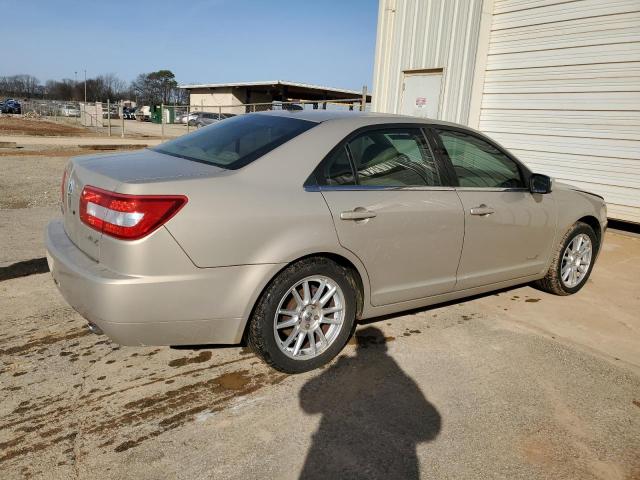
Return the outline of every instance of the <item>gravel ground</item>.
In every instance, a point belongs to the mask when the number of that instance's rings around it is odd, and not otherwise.
[[[15,149],[0,149],[0,170],[3,174],[0,178],[0,210],[4,210],[41,207],[57,205],[60,197],[60,185],[63,169],[71,157],[81,155],[91,155],[112,153],[116,150],[129,150],[141,148],[145,146],[125,144],[121,145],[97,144],[84,146],[42,145],[30,145],[26,147]]]
[[[19,156],[0,155],[0,170],[2,174],[0,181],[0,209],[21,209],[56,205],[60,197],[60,185],[63,169],[71,155],[80,153],[76,151],[64,152],[68,154],[56,156],[47,155],[40,152],[27,152],[35,155],[22,155],[22,150]]]
[[[56,215],[60,170],[66,159],[34,157],[1,157],[0,214],[0,469],[3,479],[35,478],[238,479],[411,478],[640,479],[640,263],[640,239],[609,233],[590,282],[577,296],[557,298],[525,286],[402,315],[383,318],[361,325],[340,358],[324,369],[291,377],[268,369],[245,347],[175,349],[119,347],[104,337],[89,334],[82,319],[60,297],[43,263],[42,229],[49,217]]]

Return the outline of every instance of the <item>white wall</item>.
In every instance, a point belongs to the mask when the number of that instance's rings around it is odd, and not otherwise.
[[[240,106],[244,100],[237,97],[235,92],[229,87],[228,89],[217,89],[213,91],[206,89],[195,89],[190,91],[190,106],[192,110],[203,111],[209,111],[216,113],[220,109],[222,113],[235,113],[233,114],[245,113],[245,108]]]
[[[610,217],[640,223],[640,0],[582,0],[568,3],[560,0],[495,0],[486,69],[479,128],[509,149],[533,169],[603,196],[608,204]]]
[[[440,97],[439,119],[462,123],[468,123],[475,73],[476,58],[483,0],[380,0],[373,88],[373,110],[399,114],[400,100],[404,71],[423,69],[443,69],[442,93]]]
[[[604,196],[608,204],[610,217],[640,223],[640,0],[380,0],[374,78],[373,110],[399,114],[405,70],[442,68],[444,73],[440,98],[439,119],[465,124],[479,129],[497,140],[535,170]]]

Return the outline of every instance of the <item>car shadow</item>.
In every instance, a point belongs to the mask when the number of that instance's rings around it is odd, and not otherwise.
[[[405,310],[395,313],[373,317],[363,320],[357,320],[357,325],[368,325],[395,318],[427,311],[434,310],[479,299],[504,293],[527,286],[540,290],[532,283],[525,283],[486,292],[445,302],[433,304],[428,306]],[[202,350],[233,349],[241,347],[246,355],[251,352],[248,347],[248,343],[245,336],[239,344],[204,344],[182,345],[170,346],[171,349],[180,350],[190,350],[197,351]]]
[[[390,320],[395,318],[429,311],[469,302],[487,297],[494,296],[528,286],[536,290],[542,291],[533,283],[525,283],[473,295],[435,304],[429,305],[425,307],[421,307],[405,310],[395,313],[368,318],[364,320],[358,320],[358,325],[367,325],[377,323],[386,320]]]
[[[418,444],[433,440],[440,432],[442,420],[438,411],[425,397],[418,385],[407,375],[387,352],[386,338],[378,328],[369,326],[356,332],[356,355],[341,357],[318,376],[308,381],[300,390],[300,404],[305,413],[322,415],[319,427],[315,433],[300,476],[300,480],[349,478],[376,479],[419,479],[420,467],[416,450]]]

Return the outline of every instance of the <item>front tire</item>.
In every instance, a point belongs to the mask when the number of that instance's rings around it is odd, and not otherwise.
[[[257,303],[250,321],[248,336],[248,344],[267,364],[280,371],[288,373],[299,373],[315,369],[333,359],[343,348],[353,329],[356,310],[356,290],[349,271],[332,261],[321,257],[311,257],[292,264],[279,273],[263,293]]]
[[[535,282],[536,286],[545,291],[558,295],[564,296],[576,293],[585,285],[591,273],[599,247],[599,241],[592,227],[582,222],[576,222],[565,235],[554,253],[549,270],[544,278]]]

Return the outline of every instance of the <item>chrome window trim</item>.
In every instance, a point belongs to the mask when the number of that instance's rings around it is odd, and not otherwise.
[[[516,188],[482,187],[464,187],[442,186],[374,186],[352,185],[335,185],[329,186],[307,185],[303,187],[306,192],[337,191],[439,191],[490,192],[530,192],[529,189],[520,187]]]
[[[529,188],[519,187],[506,188],[496,187],[455,187],[456,190],[463,191],[467,191],[490,192],[530,192]]]
[[[306,192],[340,191],[453,191],[457,188],[448,186],[408,186],[404,187],[400,186],[373,186],[351,185],[338,185],[330,186],[308,185],[303,187]]]

